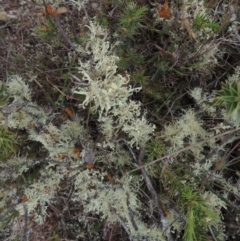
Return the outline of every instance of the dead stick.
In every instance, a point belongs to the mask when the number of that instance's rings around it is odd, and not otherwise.
[[[186,151],[192,149],[192,148],[200,145],[204,143],[209,142],[209,140],[216,139],[218,138],[234,132],[236,132],[240,130],[240,127],[237,128],[233,130],[230,130],[220,134],[213,136],[209,138],[205,139],[204,140],[188,146],[180,149],[170,154],[155,160],[143,165],[140,167],[134,169],[130,171],[125,173],[125,175],[129,175],[131,173],[141,169],[142,167],[146,167],[153,164],[163,160],[166,159],[170,158],[170,157],[178,154],[184,151]]]
[[[154,188],[148,175],[145,169],[142,164],[142,160],[144,156],[145,152],[145,149],[143,148],[141,148],[140,151],[138,158],[138,165],[141,167],[141,171],[145,180],[147,187],[152,196],[153,199],[158,209],[158,210],[162,224],[163,228],[164,228],[166,223],[162,221],[166,219],[166,215],[164,211],[163,206],[158,197],[157,193]]]

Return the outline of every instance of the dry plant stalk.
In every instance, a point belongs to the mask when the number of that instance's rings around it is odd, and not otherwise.
[[[183,18],[181,18],[181,24],[183,28],[187,30],[190,40],[195,40],[196,42],[196,35],[191,28],[190,24],[187,18],[185,17]]]
[[[181,23],[182,28],[187,30],[190,40],[195,40],[196,42],[196,35],[193,31],[191,27],[191,25],[187,18],[185,14],[184,6],[183,5],[180,9],[179,15],[179,19]]]

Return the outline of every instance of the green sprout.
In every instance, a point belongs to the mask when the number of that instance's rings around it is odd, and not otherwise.
[[[135,34],[137,33],[137,32],[140,28],[141,27],[140,22],[143,15],[147,10],[147,8],[143,6],[144,7],[138,7],[136,3],[132,2],[130,2],[125,9],[125,10],[121,17],[120,16],[119,26],[119,30],[124,34],[127,36],[131,37]]]
[[[224,104],[226,108],[226,110],[227,118],[232,117],[234,118],[238,125],[240,122],[240,83],[236,81],[230,82],[228,81],[222,85],[222,89],[214,92],[217,94],[216,103],[217,105]]]
[[[15,134],[9,131],[3,127],[0,127],[0,148],[2,153],[5,154],[6,154],[14,150],[14,149],[15,140],[14,142]]]
[[[150,160],[154,160],[160,157],[164,154],[165,150],[165,146],[162,141],[157,140],[153,140],[155,141],[152,141],[147,145],[146,150],[147,155],[149,159]]]
[[[54,25],[52,20],[50,18],[46,23],[45,25],[35,28],[35,30],[41,39],[47,40],[51,40],[56,38],[57,36],[58,38],[58,33]]]
[[[197,15],[193,20],[193,29],[198,30],[198,31],[204,28],[209,28],[213,30],[214,31],[218,29],[219,28],[219,24],[217,23],[207,21],[209,20],[204,16]]]

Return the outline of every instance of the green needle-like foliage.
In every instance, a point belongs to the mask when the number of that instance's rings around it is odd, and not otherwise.
[[[227,117],[231,117],[231,116],[235,119],[237,123],[240,123],[240,83],[236,82],[238,81],[235,81],[231,82],[227,82],[222,85],[222,89],[220,90],[215,92],[217,96],[216,103],[216,104],[221,105],[219,104],[224,104],[226,108]]]
[[[50,20],[47,20],[46,24],[40,27],[36,27],[35,30],[40,38],[48,41],[55,39],[57,40],[58,38],[59,37],[55,27],[53,23],[53,20],[49,19]]]
[[[197,30],[198,31],[204,28],[209,28],[213,30],[214,31],[218,29],[219,25],[218,23],[213,22],[209,22],[205,16],[203,16],[197,15],[193,20],[193,29]]]
[[[142,16],[147,10],[147,9],[145,6],[141,7],[137,6],[137,4],[133,2],[130,2],[125,9],[125,10],[122,16],[120,17],[119,26],[120,31],[124,34],[126,34],[126,36],[131,37],[135,34],[140,27],[140,23]]]
[[[183,179],[185,177],[179,177],[180,173],[178,174],[175,172],[166,171],[164,175],[165,183],[170,184],[172,194],[175,196],[177,192],[177,202],[180,207],[186,218],[186,221],[184,233],[184,241],[188,241],[205,240],[207,235],[205,229],[208,224],[208,219],[214,219],[217,217],[207,204],[205,200],[201,196],[200,190],[195,189],[191,184],[185,183],[188,181]]]
[[[199,192],[197,190],[193,190],[193,188],[189,185],[184,185],[181,192],[179,196],[179,201],[185,205],[183,205],[184,213],[186,213],[187,220],[186,221],[185,232],[184,237],[185,241],[188,241],[199,240],[201,233],[202,232],[198,233],[197,229],[201,230],[201,227],[207,226],[207,218],[213,218],[214,216],[212,212],[210,211],[205,202],[201,197]]]
[[[5,93],[5,88],[3,84],[0,86],[0,106],[2,106],[7,102],[8,98],[7,94],[6,96]]]
[[[148,145],[147,144],[146,151],[147,155],[149,160],[153,160],[158,158],[162,156],[165,151],[165,147],[163,142],[156,140],[151,141]]]
[[[2,153],[7,154],[9,152],[13,151],[14,149],[14,142],[15,144],[14,138],[14,134],[3,127],[1,127],[0,130],[0,149]]]

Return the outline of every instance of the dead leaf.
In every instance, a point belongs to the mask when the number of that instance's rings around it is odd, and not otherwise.
[[[7,21],[7,13],[4,11],[0,11],[0,20],[3,21]]]
[[[183,28],[187,30],[189,37],[191,40],[196,40],[196,35],[192,30],[189,22],[187,18],[182,18],[181,20],[181,24]]]
[[[185,11],[185,9],[184,5],[182,5],[179,12],[179,19],[181,23],[182,28],[187,30],[190,40],[195,40],[196,42],[196,37],[197,37],[195,33],[193,31],[191,27],[191,25],[187,18]]]
[[[69,12],[69,9],[67,7],[61,6],[63,7],[59,7],[57,10],[57,14],[61,14]]]
[[[8,21],[10,19],[17,19],[17,16],[10,14],[8,14],[4,11],[0,11],[0,20],[3,21]]]

